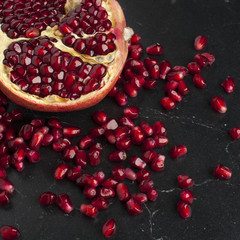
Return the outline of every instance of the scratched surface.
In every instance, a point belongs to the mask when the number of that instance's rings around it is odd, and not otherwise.
[[[232,141],[228,134],[230,127],[240,126],[240,97],[239,93],[240,87],[240,49],[240,20],[239,16],[240,4],[238,0],[191,0],[129,0],[119,0],[123,7],[129,25],[142,35],[142,43],[144,47],[158,41],[164,46],[164,55],[157,59],[167,59],[174,65],[185,65],[190,62],[196,53],[192,46],[193,38],[200,34],[204,34],[210,39],[206,50],[212,52],[216,55],[216,62],[211,68],[203,70],[202,74],[206,78],[207,86],[204,90],[195,89],[190,76],[187,80],[192,92],[171,112],[167,112],[161,109],[159,102],[163,94],[163,82],[153,91],[139,91],[139,97],[129,100],[129,105],[138,105],[142,113],[136,124],[143,119],[151,123],[160,120],[166,124],[168,131],[169,145],[156,151],[166,155],[166,168],[164,172],[152,175],[159,194],[157,202],[144,204],[144,214],[134,217],[128,215],[123,205],[114,199],[109,209],[103,212],[94,221],[82,216],[78,210],[81,203],[87,202],[80,189],[66,181],[57,182],[51,175],[56,164],[61,162],[61,156],[47,149],[40,149],[43,156],[41,164],[27,165],[25,170],[21,175],[11,170],[8,177],[15,183],[16,191],[9,206],[1,207],[0,214],[0,223],[17,226],[21,230],[23,240],[88,240],[103,239],[101,232],[101,226],[109,217],[116,218],[118,230],[112,240],[133,240],[137,239],[146,240],[182,240],[189,239],[200,240],[204,239],[213,240],[225,239],[234,240],[239,239],[240,229],[240,176],[239,172],[240,160],[240,141]],[[65,123],[82,127],[85,134],[94,125],[90,119],[91,114],[98,109],[104,110],[112,117],[120,117],[122,110],[110,99],[106,99],[96,106],[87,110],[65,114],[38,113],[28,110],[24,110],[27,120],[33,117],[46,117],[59,116]],[[192,190],[195,195],[196,199],[192,206],[193,214],[191,219],[185,221],[179,217],[176,211],[176,206],[181,190],[177,187],[176,178],[180,174],[187,174],[193,177],[196,183]],[[69,194],[76,210],[69,215],[65,215],[55,206],[47,208],[39,206],[37,199],[40,193],[46,191],[52,191],[58,194],[65,192]],[[233,171],[233,178],[229,181],[220,181],[213,178],[212,169],[218,163],[227,164]],[[213,112],[209,106],[209,98],[219,94],[225,98],[229,107],[227,113],[223,115]],[[169,148],[176,144],[185,144],[188,148],[188,154],[182,159],[173,161],[168,157]],[[220,84],[229,74],[236,79],[237,86],[234,94],[228,95],[221,89]],[[108,175],[113,165],[108,162],[108,154],[115,149],[103,142],[105,147],[101,167],[94,169],[89,168],[89,173],[102,168]],[[133,183],[127,182],[131,192],[137,191],[137,186]],[[139,148],[134,148],[129,154],[140,154]],[[14,108],[15,104],[10,104],[10,108]]]

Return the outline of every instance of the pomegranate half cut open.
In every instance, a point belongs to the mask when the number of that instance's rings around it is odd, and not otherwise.
[[[128,54],[128,42],[132,34],[132,30],[126,27],[125,17],[121,8],[116,0],[44,0],[5,0],[0,2],[0,21],[1,25],[0,36],[1,41],[0,50],[0,88],[6,96],[19,105],[36,110],[53,112],[70,111],[87,108],[94,105],[103,99],[115,84],[122,70]]]

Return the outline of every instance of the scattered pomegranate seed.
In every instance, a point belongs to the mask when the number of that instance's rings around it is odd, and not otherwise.
[[[131,195],[131,198],[135,201],[141,204],[142,203],[146,203],[148,200],[147,195],[144,193],[135,193]]]
[[[184,189],[191,188],[194,184],[194,180],[187,175],[179,175],[177,178],[179,186],[180,187]]]
[[[139,184],[139,188],[141,192],[146,193],[152,188],[153,188],[154,184],[154,182],[150,179],[144,179],[146,180],[142,180]]]
[[[71,137],[69,138],[79,136],[81,132],[80,128],[76,127],[63,127],[63,136],[66,137]]]
[[[208,59],[208,65],[211,66],[215,61],[215,56],[211,53],[202,53],[201,55]]]
[[[187,204],[184,202],[180,201],[179,203],[178,201],[177,208],[178,212],[181,217],[185,219],[191,217],[191,207]]]
[[[137,177],[137,181],[140,182],[144,180],[149,179],[151,175],[151,172],[150,171],[146,169],[143,169],[141,170],[136,173]]]
[[[0,190],[3,191],[8,192],[6,193],[12,194],[14,191],[14,185],[10,181],[6,179],[1,179],[0,177]]]
[[[68,195],[64,193],[62,194],[57,196],[56,200],[58,205],[65,213],[69,213],[73,211],[73,206],[71,201]]]
[[[2,228],[1,226],[0,233],[3,239],[10,240],[18,239],[20,237],[20,233],[19,230],[11,226],[3,226]]]
[[[218,96],[212,98],[210,103],[211,103],[212,108],[216,111],[223,114],[224,113],[227,111],[227,106],[225,101],[222,97]]]
[[[183,80],[184,76],[185,78],[185,73],[183,71],[179,71],[175,72],[174,71],[170,71],[167,75],[167,80],[170,81],[175,81],[179,82],[179,81]]]
[[[82,186],[97,187],[98,186],[98,182],[92,175],[85,173],[83,174],[76,180],[76,184],[80,186]]]
[[[236,128],[232,128],[230,131],[230,134],[233,139],[235,139],[235,140],[240,138],[240,127],[234,127]]]
[[[142,203],[140,203],[136,201],[131,198],[131,199],[127,201],[126,206],[129,214],[132,215],[138,215],[142,213],[143,211],[141,204]]]
[[[54,178],[58,180],[60,180],[64,179],[66,175],[67,175],[69,170],[69,166],[65,163],[61,163],[63,164],[60,164],[55,168],[54,173]]]
[[[103,188],[104,187],[108,187],[115,188],[118,183],[118,181],[111,177],[108,178],[103,182],[102,183]]]
[[[92,199],[91,205],[95,207],[99,210],[104,210],[108,208],[109,207],[109,203],[108,200],[102,197],[99,197],[95,198],[93,201]]]
[[[131,166],[139,169],[143,169],[147,166],[146,162],[145,162],[140,158],[138,156],[134,155],[135,156],[132,156],[130,160],[130,164]]]
[[[135,181],[137,177],[135,172],[130,168],[126,168],[125,170],[125,174],[126,178],[132,181]]]
[[[100,171],[96,171],[93,175],[93,177],[97,180],[99,184],[103,182],[105,178],[105,173],[104,172],[99,170]]]
[[[161,99],[161,103],[162,107],[166,109],[166,110],[170,110],[174,109],[176,105],[175,102],[176,101],[174,101],[168,97],[165,97]]]
[[[232,176],[232,171],[227,167],[221,164],[218,164],[214,169],[214,176],[221,179],[230,179]]]
[[[67,174],[67,178],[71,181],[75,181],[80,177],[82,169],[81,166],[75,166],[70,168],[69,169]]]
[[[127,102],[128,97],[127,96],[124,92],[120,91],[116,93],[118,94],[115,95],[115,99],[119,106],[120,104],[120,106],[124,106],[128,103]]]
[[[195,74],[199,74],[201,70],[201,68],[198,63],[194,62],[192,62],[188,64],[188,69],[190,74],[194,75]]]
[[[83,137],[82,137],[79,142],[79,148],[82,149],[86,149],[92,146],[90,145],[93,145],[94,141],[94,140],[91,136],[87,135]]]
[[[112,219],[107,220],[104,224],[102,228],[102,234],[105,236],[103,237],[109,238],[115,234],[116,230],[116,224],[115,220],[111,218]]]
[[[157,191],[153,188],[151,189],[147,192],[147,196],[148,200],[153,202],[157,200],[158,195]]]
[[[184,203],[186,203],[190,205],[192,204],[194,200],[194,196],[192,192],[189,190],[186,190],[182,191],[180,195],[181,199]]]
[[[128,107],[124,109],[124,115],[130,119],[135,119],[139,117],[139,108],[135,106],[130,106],[132,107]]]
[[[124,151],[116,151],[112,152],[109,156],[109,160],[113,162],[121,162],[125,160],[126,160],[127,156],[126,152]]]
[[[123,202],[125,202],[129,200],[130,196],[130,194],[127,186],[123,183],[119,183],[116,187],[116,192],[119,200]]]
[[[151,169],[154,171],[163,171],[165,166],[164,167],[165,160],[165,156],[160,154],[159,154],[152,160],[151,165]]]
[[[161,45],[158,43],[153,45],[152,45],[146,48],[146,52],[151,55],[161,55],[163,53],[163,49]]]
[[[143,133],[147,136],[152,136],[153,132],[153,127],[152,129],[151,125],[144,121],[143,121],[139,123],[139,127],[142,129]]]
[[[125,168],[122,166],[116,165],[118,166],[115,166],[112,170],[112,174],[114,179],[118,181],[121,181],[125,179]]]
[[[206,87],[206,82],[204,78],[199,74],[195,74],[193,78],[193,82],[194,84],[197,88],[201,88],[201,89]]]
[[[106,123],[107,119],[107,114],[103,111],[96,111],[93,115],[93,119],[97,124],[102,125],[105,123]]]
[[[233,78],[229,77],[222,83],[222,85],[223,87],[227,93],[232,93],[234,91],[235,87],[235,82]]]
[[[139,43],[141,40],[141,39],[140,35],[136,34],[133,34],[131,38],[131,44],[135,44],[134,45]]]
[[[170,151],[170,156],[173,160],[174,159],[178,158],[186,154],[187,152],[187,147],[183,145],[178,145],[173,147],[172,147]]]
[[[177,91],[182,95],[184,95],[184,96],[188,94],[190,90],[189,89],[189,88],[185,82],[184,81],[180,81],[178,85]]]
[[[207,44],[207,40],[206,36],[200,35],[196,37],[194,41],[194,48],[199,51],[203,49]]]
[[[165,60],[163,60],[160,64],[159,66],[160,70],[159,68],[160,74],[160,79],[161,79],[165,80],[167,75],[171,70],[171,66],[170,62],[169,62]]]
[[[96,197],[97,193],[96,188],[92,187],[85,187],[83,191],[83,193],[87,198],[91,199],[95,197]]]
[[[141,145],[142,143],[145,138],[145,136],[142,131],[140,127],[134,127],[133,129],[132,127],[131,133],[131,137],[133,144],[137,145]]]
[[[98,214],[99,213],[97,208],[93,206],[90,204],[81,204],[80,208],[80,212],[81,212],[85,215],[91,218],[96,218],[96,217]]]
[[[39,197],[39,203],[43,205],[50,205],[54,203],[55,203],[56,199],[56,195],[54,193],[50,192],[46,192],[42,193]]]
[[[168,92],[168,95],[173,101],[180,102],[182,101],[182,97],[181,94],[180,94],[176,91],[172,89],[171,88]]]

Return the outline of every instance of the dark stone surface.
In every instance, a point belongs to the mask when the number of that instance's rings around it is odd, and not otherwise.
[[[7,224],[16,226],[20,229],[23,240],[80,240],[84,239],[89,240],[102,239],[101,228],[104,222],[111,217],[116,218],[118,230],[113,239],[119,240],[152,239],[158,240],[211,239],[217,240],[224,239],[239,240],[240,226],[240,177],[239,173],[240,159],[239,151],[240,141],[232,141],[228,134],[230,128],[240,125],[239,82],[240,50],[239,52],[240,24],[239,15],[240,5],[238,0],[180,0],[133,0],[127,1],[119,0],[125,12],[128,25],[134,28],[137,33],[141,34],[144,47],[159,41],[164,47],[164,55],[157,59],[167,59],[174,65],[185,65],[192,60],[196,52],[193,48],[193,38],[200,34],[206,35],[209,41],[206,51],[213,52],[216,56],[216,63],[210,68],[204,69],[202,73],[208,83],[205,90],[198,90],[193,86],[191,77],[186,78],[192,91],[173,111],[167,112],[162,109],[159,102],[163,94],[163,82],[152,92],[141,90],[138,97],[129,101],[128,105],[136,105],[140,107],[141,115],[137,122],[145,120],[151,123],[160,120],[166,124],[168,131],[169,145],[156,151],[166,155],[166,169],[163,173],[153,174],[153,179],[160,198],[154,203],[147,203],[144,207],[144,214],[134,217],[128,215],[123,205],[114,199],[111,207],[102,213],[94,221],[85,217],[78,210],[81,203],[87,202],[80,189],[67,181],[54,181],[52,174],[56,164],[61,162],[61,156],[46,148],[40,150],[43,156],[41,164],[27,165],[24,173],[20,174],[10,169],[9,178],[14,182],[16,189],[11,204],[5,207],[1,207],[1,224]],[[28,110],[23,110],[29,121],[32,117],[45,117],[57,116],[65,123],[82,127],[85,134],[94,125],[90,118],[93,112],[98,109],[104,110],[112,117],[117,117],[121,115],[123,108],[118,107],[111,99],[107,98],[93,108],[77,112],[56,114],[35,112]],[[177,187],[176,178],[178,174],[187,174],[194,178],[196,183],[192,190],[195,195],[196,199],[192,206],[193,213],[191,219],[185,221],[178,216],[176,205],[181,190]],[[37,199],[40,193],[50,190],[58,194],[65,192],[69,194],[76,210],[69,215],[65,215],[55,206],[47,208],[39,206]],[[233,170],[233,178],[229,181],[218,181],[212,177],[212,168],[219,163],[225,164]],[[216,95],[222,95],[226,100],[229,108],[226,114],[221,115],[213,111],[209,105],[209,100]],[[168,154],[170,147],[176,144],[185,144],[188,148],[188,154],[182,160],[171,160]],[[227,95],[219,84],[229,75],[235,78],[237,85],[235,93]],[[89,168],[90,173],[100,168],[109,173],[113,165],[108,162],[108,154],[115,148],[105,144],[101,167],[94,169]],[[129,155],[136,153],[140,154],[140,150],[136,147]],[[133,192],[137,189],[135,185],[127,183]],[[10,108],[16,107],[13,103]]]

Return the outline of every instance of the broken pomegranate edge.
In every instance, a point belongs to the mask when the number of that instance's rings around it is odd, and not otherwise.
[[[6,72],[6,67],[1,63],[0,72],[0,88],[3,93],[11,100],[16,103],[24,107],[39,111],[52,112],[57,112],[74,111],[83,109],[88,108],[96,104],[102,100],[108,93],[116,83],[121,73],[128,54],[128,42],[131,38],[133,31],[126,28],[126,21],[121,7],[116,0],[108,0],[109,6],[107,6],[111,9],[111,13],[115,26],[109,31],[116,36],[115,44],[116,46],[115,59],[107,66],[107,70],[110,76],[108,80],[105,81],[105,85],[90,93],[83,95],[79,98],[75,100],[65,99],[57,97],[51,100],[26,93],[19,89],[19,87],[11,82],[9,76]],[[7,41],[7,37],[4,37],[1,48],[7,49],[10,43],[16,41],[16,39],[11,39],[11,41]],[[3,50],[0,54],[0,62],[2,62],[4,58]],[[5,33],[0,30],[0,35],[5,35]],[[71,3],[71,0],[66,2],[65,9],[68,3]],[[17,41],[22,39],[20,37]]]

